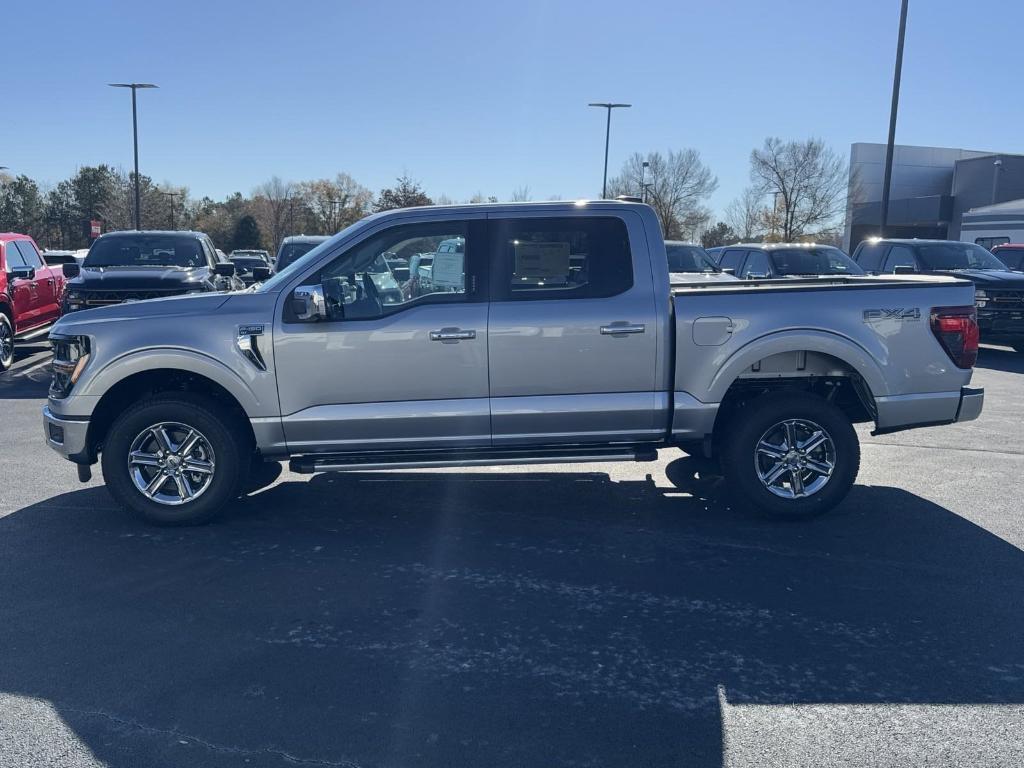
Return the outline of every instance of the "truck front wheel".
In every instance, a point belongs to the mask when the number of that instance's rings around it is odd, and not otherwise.
[[[0,372],[6,371],[13,365],[14,355],[14,331],[12,326],[10,320],[5,313],[0,312]]]
[[[165,525],[188,525],[206,522],[240,492],[250,467],[251,441],[234,413],[227,412],[214,401],[198,395],[176,394],[144,400],[127,409],[111,426],[102,451],[102,466],[105,483],[116,501],[148,522]]]
[[[808,517],[829,511],[844,499],[856,479],[860,461],[859,443],[851,422],[839,408],[809,393],[772,393],[748,401],[733,413],[726,425],[727,434],[721,436],[723,469],[732,491],[739,498],[768,513],[789,517]]]

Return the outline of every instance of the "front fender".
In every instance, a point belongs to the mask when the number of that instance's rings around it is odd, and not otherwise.
[[[275,412],[277,403],[261,401],[250,381],[246,380],[240,373],[220,360],[195,351],[176,348],[151,348],[126,354],[109,361],[101,368],[93,373],[75,389],[73,399],[81,398],[85,401],[96,401],[113,386],[133,375],[148,371],[163,369],[178,370],[194,375],[202,376],[218,384],[231,394],[250,418],[271,415]]]
[[[721,402],[732,383],[745,371],[758,361],[775,354],[798,351],[815,352],[831,356],[843,362],[862,377],[875,398],[890,395],[890,388],[875,355],[847,337],[825,331],[805,330],[790,330],[767,335],[751,341],[734,351],[717,369],[708,386],[706,402]]]

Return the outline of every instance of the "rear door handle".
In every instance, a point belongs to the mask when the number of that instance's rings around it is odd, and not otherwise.
[[[462,340],[476,339],[476,330],[464,330],[456,328],[444,328],[442,329],[430,332],[429,336],[432,341],[450,342]]]
[[[600,333],[604,335],[615,335],[640,334],[645,332],[645,324],[614,323],[610,325],[601,326]]]

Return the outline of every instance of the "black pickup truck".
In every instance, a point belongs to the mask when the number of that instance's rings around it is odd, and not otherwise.
[[[852,257],[862,269],[872,274],[907,274],[950,275],[969,280],[975,284],[978,325],[983,339],[1004,341],[1024,353],[1024,274],[1012,271],[991,253],[979,245],[957,241],[904,239],[871,239],[859,243]]]
[[[125,302],[196,293],[243,289],[245,284],[237,277],[234,263],[220,261],[210,237],[202,233],[189,231],[125,231],[105,234],[94,242],[81,266],[74,264],[63,264],[64,275],[69,278],[64,303],[64,313]]]

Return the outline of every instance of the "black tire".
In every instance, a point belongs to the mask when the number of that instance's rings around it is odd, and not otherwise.
[[[829,512],[846,497],[859,472],[860,454],[859,441],[850,420],[839,408],[810,393],[771,393],[749,401],[733,413],[720,437],[722,465],[729,489],[736,499],[777,517],[805,518]],[[818,427],[830,441],[804,455],[776,458],[757,449],[764,437],[766,444],[775,444],[773,437],[785,435],[787,420],[797,430],[795,443],[800,447],[800,435],[810,435],[814,427]],[[797,462],[772,484],[777,492],[772,492],[761,478],[762,473],[770,481],[773,470]],[[813,462],[816,467],[832,465],[831,474],[826,476],[809,469],[800,469],[799,461]],[[825,482],[807,495],[799,496],[795,491],[808,491],[822,478]],[[794,497],[782,497],[777,493],[790,493]],[[810,445],[812,441],[809,436],[802,444]],[[788,440],[778,445],[789,446]]]
[[[0,372],[8,371],[12,366],[14,361],[14,349],[15,345],[14,330],[10,320],[5,313],[0,312]]]
[[[195,525],[207,522],[218,514],[224,506],[239,495],[249,474],[253,450],[251,434],[240,416],[205,396],[181,393],[158,396],[136,403],[119,416],[111,426],[103,447],[101,459],[105,483],[113,498],[132,513],[149,523],[160,525]],[[144,495],[137,486],[127,463],[132,445],[150,426],[168,422],[178,423],[198,431],[211,449],[214,458],[212,476],[195,499],[176,506],[160,503]],[[175,492],[173,483],[168,495]]]

